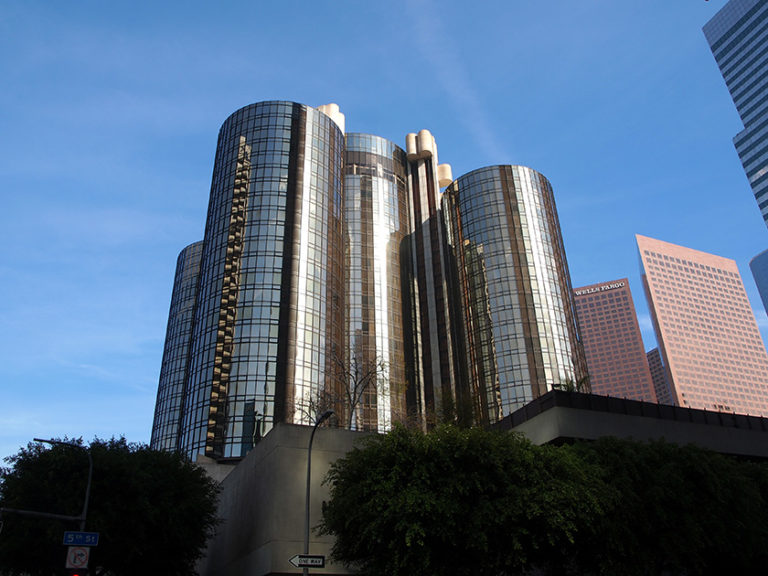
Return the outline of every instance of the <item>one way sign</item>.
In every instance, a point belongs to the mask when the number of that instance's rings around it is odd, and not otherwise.
[[[297,554],[288,561],[297,568],[325,568],[325,555],[317,555]]]

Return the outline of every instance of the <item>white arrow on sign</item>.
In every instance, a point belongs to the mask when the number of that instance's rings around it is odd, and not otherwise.
[[[68,549],[65,568],[69,569],[76,568],[86,568],[88,565],[90,549],[89,547],[78,547],[70,546]]]
[[[297,554],[288,561],[297,568],[325,568],[325,555],[315,555]]]

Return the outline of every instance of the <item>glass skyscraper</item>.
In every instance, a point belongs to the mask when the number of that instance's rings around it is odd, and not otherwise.
[[[385,431],[390,428],[393,419],[404,420],[406,416],[406,391],[409,381],[406,359],[407,300],[410,296],[409,267],[402,265],[403,251],[410,230],[406,156],[402,149],[386,139],[372,135],[351,133],[346,135],[344,178],[345,214],[347,235],[346,252],[346,293],[347,311],[345,345],[337,367],[342,369],[350,403],[335,403],[345,411],[342,418],[348,426],[357,429]]]
[[[265,102],[244,107],[230,116],[220,129],[211,189],[186,381],[179,445],[190,457],[201,453],[214,458],[240,458],[275,421],[310,423],[303,404],[321,391],[333,386],[331,349],[343,349],[344,318],[342,185],[343,133],[330,117],[319,110],[291,102]]]
[[[181,411],[184,398],[187,364],[194,318],[194,308],[197,296],[203,242],[196,242],[186,247],[178,257],[175,275],[159,382],[151,444],[154,448],[173,451],[177,448]]]
[[[406,135],[405,150],[379,136],[354,133],[344,135],[344,118],[335,104],[314,108],[291,102],[272,101],[248,105],[229,116],[219,132],[204,239],[184,250],[178,260],[152,435],[151,447],[222,460],[242,458],[276,423],[310,424],[328,407],[335,411],[340,425],[360,430],[387,431],[398,419],[426,429],[440,421],[494,422],[560,383],[585,376],[585,366],[576,328],[571,288],[551,187],[543,176],[527,168],[504,166],[477,170],[452,183],[450,166],[438,163],[435,138],[426,130]]]
[[[648,363],[658,404],[673,404],[667,371],[663,363],[660,352],[658,347],[656,347],[646,353]]]
[[[764,220],[768,225],[768,3],[764,0],[731,0],[702,28],[745,128],[733,138],[735,146]]]
[[[471,409],[473,422],[484,424],[492,423],[555,387],[582,380],[586,373],[586,362],[577,330],[574,298],[551,185],[543,175],[529,168],[520,166],[494,166],[476,170],[458,178],[444,191],[443,205],[449,232],[448,241],[452,255],[457,309],[454,325],[461,334],[461,383],[469,389],[461,396],[459,411]]]

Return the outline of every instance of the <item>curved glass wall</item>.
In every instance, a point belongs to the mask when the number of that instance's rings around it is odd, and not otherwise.
[[[442,200],[455,276],[453,284],[462,317],[460,380],[469,388],[465,397],[469,399],[474,420],[482,424],[496,421],[555,386],[586,377],[586,365],[576,326],[572,289],[551,185],[545,177],[530,168],[518,166],[494,166],[476,170],[457,179],[446,189]]]
[[[312,401],[332,385],[332,351],[342,350],[344,327],[342,164],[343,133],[325,113],[297,103],[274,101],[248,105],[227,118],[219,133],[206,226],[196,318],[192,341],[180,447],[193,458],[200,453],[217,458],[240,458],[276,421],[310,424]]]
[[[406,159],[404,150],[384,138],[365,134],[347,134],[344,173],[346,226],[347,230],[347,329],[342,372],[345,386],[344,421],[353,429],[387,431],[393,420],[405,419],[405,393],[407,384],[405,349],[405,302],[408,286],[406,279],[409,259],[404,259],[406,266],[402,266],[404,243],[409,231],[408,197],[406,183]]]
[[[164,348],[150,445],[152,449],[172,451],[177,449],[180,416],[184,394],[184,387],[193,321],[194,308],[197,292],[203,242],[196,242],[186,247],[178,256],[171,301]]]

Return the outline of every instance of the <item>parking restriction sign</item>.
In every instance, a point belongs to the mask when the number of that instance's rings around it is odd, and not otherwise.
[[[66,569],[75,568],[85,568],[88,566],[90,547],[70,546],[68,549],[65,567]]]

